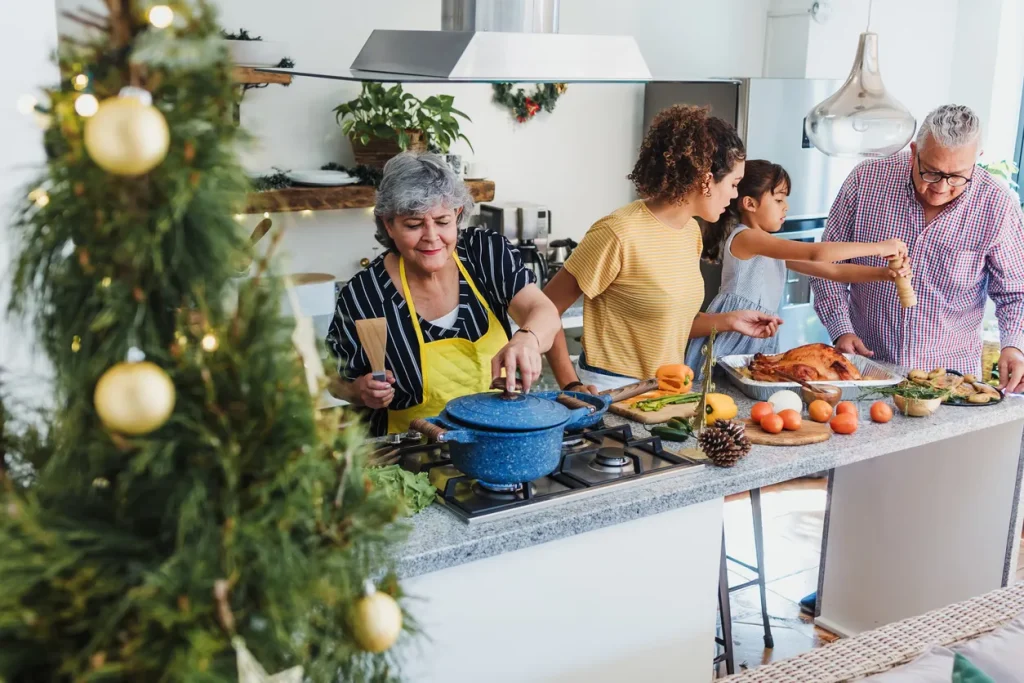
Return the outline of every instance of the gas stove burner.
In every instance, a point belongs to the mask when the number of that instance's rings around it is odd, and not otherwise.
[[[603,446],[596,451],[588,464],[590,468],[598,472],[615,473],[621,472],[627,468],[632,468],[633,464],[632,460],[626,453],[624,448],[611,446]]]
[[[472,485],[473,492],[478,495],[491,500],[500,501],[514,501],[523,498],[523,484],[502,485],[485,483],[480,481],[475,481]]]
[[[586,440],[582,434],[571,435],[567,432],[563,440],[562,445],[563,449],[575,449],[585,444]]]

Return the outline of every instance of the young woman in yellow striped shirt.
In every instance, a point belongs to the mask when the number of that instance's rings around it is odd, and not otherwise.
[[[698,107],[676,105],[660,113],[651,124],[630,177],[641,198],[596,221],[544,291],[562,313],[584,294],[583,352],[575,365],[570,359],[562,332],[547,356],[560,387],[580,390],[580,385],[599,390],[621,386],[639,378],[654,377],[658,366],[682,362],[689,337],[707,336],[713,328],[762,338],[774,335],[782,319],[749,309],[713,315],[698,313],[705,294],[699,263],[703,245],[695,215],[710,222],[717,221],[736,194],[744,169],[745,148],[733,127]]]

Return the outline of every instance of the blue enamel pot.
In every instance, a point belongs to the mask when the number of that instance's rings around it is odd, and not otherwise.
[[[532,395],[494,391],[460,397],[450,401],[438,417],[413,422],[411,427],[440,442],[449,444],[449,455],[454,467],[464,474],[494,488],[510,487],[542,477],[554,471],[559,465],[564,430],[579,428],[592,419],[596,408],[592,405],[570,409],[553,400]]]

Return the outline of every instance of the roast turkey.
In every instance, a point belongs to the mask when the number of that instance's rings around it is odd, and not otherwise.
[[[844,355],[831,346],[819,342],[798,347],[781,354],[771,355],[755,354],[749,364],[752,379],[757,381],[780,382],[792,381],[790,377],[810,382],[819,381],[858,380],[862,379],[860,372]]]

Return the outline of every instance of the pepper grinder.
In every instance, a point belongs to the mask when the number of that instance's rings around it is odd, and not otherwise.
[[[909,277],[900,276],[895,279],[895,284],[900,302],[903,308],[910,308],[916,306],[917,301],[915,292]],[[889,268],[894,269],[899,268],[903,263],[903,259],[892,259],[889,263]]]

